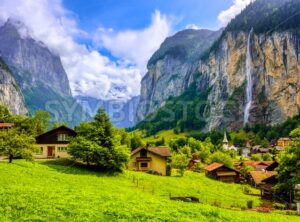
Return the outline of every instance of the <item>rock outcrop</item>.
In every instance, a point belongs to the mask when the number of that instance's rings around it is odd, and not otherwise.
[[[205,54],[200,50],[201,56],[193,60],[188,59],[189,50],[196,50],[190,44],[182,50],[180,45],[189,42],[189,38],[181,38],[181,43],[177,43],[177,50],[164,51],[164,55],[157,56],[156,60],[148,65],[148,72],[142,81],[141,100],[137,114],[140,121],[164,105],[170,96],[179,96],[190,86],[192,82],[196,83],[198,92],[209,92],[207,100],[202,102],[206,103],[205,114],[201,117],[206,123],[202,131],[207,131],[228,129],[235,130],[244,126],[244,120],[246,101],[247,73],[247,67],[246,63],[247,57],[251,63],[251,74],[253,84],[250,91],[252,99],[249,116],[249,125],[261,124],[272,125],[280,123],[292,117],[300,114],[300,65],[299,56],[300,48],[299,25],[300,18],[299,13],[292,17],[286,18],[288,12],[300,8],[299,1],[292,0],[276,1],[257,0],[249,5],[244,11],[233,20],[223,32],[221,36]],[[287,21],[279,26],[276,21]],[[253,27],[253,31],[249,38],[249,33]],[[197,112],[197,110],[190,110],[187,112]]]
[[[202,53],[206,51],[220,35],[222,31],[198,30],[184,30],[171,37],[166,39],[157,52],[153,55],[148,64],[148,72],[142,80],[141,85],[141,94],[140,101],[137,112],[137,119],[140,120],[144,119],[147,115],[153,112],[163,105],[166,100],[171,97],[175,97],[181,95],[193,81],[193,75],[196,71],[198,66],[198,61]]]
[[[11,112],[15,114],[22,115],[23,115],[27,113],[27,108],[26,108],[23,96],[19,88],[18,87],[16,82],[10,71],[7,66],[2,60],[0,57],[0,104],[3,105],[7,106],[10,111]]]
[[[297,36],[289,32],[276,32],[270,35],[258,34],[254,34],[252,38],[251,49],[252,60],[253,96],[252,105],[250,111],[250,124],[276,124],[284,121],[288,118],[299,114],[300,83],[299,79],[300,65],[298,58],[298,44],[299,40]],[[241,32],[237,33],[227,33],[220,43],[220,45],[216,51],[210,54],[209,58],[198,66],[198,71],[204,76],[199,79],[198,86],[203,85],[200,79],[206,79],[207,87],[211,87],[206,114],[207,120],[207,131],[226,128],[235,129],[243,126],[244,109],[246,98],[246,65],[247,43],[248,33]]]

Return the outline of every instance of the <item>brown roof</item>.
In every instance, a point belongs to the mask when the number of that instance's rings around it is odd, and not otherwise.
[[[16,124],[12,123],[0,123],[0,128],[9,128],[14,126]]]
[[[137,149],[133,151],[132,150],[131,156],[139,152],[144,149],[146,149],[150,152],[163,157],[170,157],[171,155],[170,149],[166,147],[150,147],[148,148],[142,147]]]
[[[262,165],[269,166],[275,162],[273,161],[245,161],[245,164],[248,166],[254,167],[254,168],[258,165]]]
[[[267,172],[261,171],[252,171],[249,173],[250,175],[253,179],[255,183],[256,184],[258,185],[262,183],[262,181],[274,176],[277,175],[277,172],[273,171],[265,171]]]
[[[216,163],[213,163],[209,165],[204,169],[207,171],[213,171],[223,166],[223,164],[218,163],[214,162]]]

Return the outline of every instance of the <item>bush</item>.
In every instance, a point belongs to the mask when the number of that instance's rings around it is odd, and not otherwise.
[[[199,173],[203,171],[204,167],[204,165],[200,162],[196,164],[195,164],[192,170],[194,172],[198,172]]]
[[[285,204],[278,203],[274,203],[276,204],[273,204],[273,207],[276,209],[280,210],[284,210],[286,208]]]
[[[247,201],[247,207],[248,209],[252,209],[253,207],[253,201],[251,200],[249,201]]]

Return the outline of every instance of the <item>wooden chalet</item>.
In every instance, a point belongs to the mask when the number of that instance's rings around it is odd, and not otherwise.
[[[135,150],[131,153],[131,157],[129,162],[128,164],[128,168],[129,170],[146,172],[152,172],[163,176],[167,175],[168,161],[168,160],[171,156],[171,153],[169,148],[165,147],[142,147]]]
[[[253,171],[263,171],[261,170],[273,171],[276,167],[277,169],[278,163],[275,161],[246,161],[242,162],[234,162],[234,165],[237,170],[242,170],[240,169],[244,166],[242,165],[248,166],[253,168]]]
[[[221,181],[224,182],[234,183],[239,183],[240,181],[240,176],[241,176],[240,172],[236,170],[225,166],[225,165],[218,163],[212,163],[205,168],[205,172],[207,176]]]
[[[249,182],[252,186],[256,187],[260,187],[260,185],[262,185],[266,179],[273,177],[278,175],[277,172],[273,171],[250,171],[249,174]]]
[[[265,148],[258,145],[253,147],[252,147],[250,151],[251,156],[253,154],[264,154],[272,152],[273,149],[271,148]]]
[[[67,149],[69,142],[69,138],[71,137],[75,137],[77,133],[73,130],[65,126],[61,126],[36,137],[36,141],[40,148],[38,152],[34,154],[36,158],[41,158],[39,159],[48,158],[65,158],[70,157],[67,151]]]
[[[10,129],[14,127],[16,125],[13,123],[8,123],[0,122],[0,130]]]
[[[288,145],[289,146],[292,141],[292,139],[288,138],[279,138],[276,143],[276,147],[277,147],[285,149]]]
[[[273,194],[273,187],[278,183],[277,174],[275,174],[271,176],[266,178],[267,179],[263,179],[261,182],[260,188],[261,192],[261,196],[264,198],[268,199],[272,198]]]

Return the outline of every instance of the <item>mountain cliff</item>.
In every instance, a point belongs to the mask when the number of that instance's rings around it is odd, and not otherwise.
[[[268,124],[273,125],[284,121],[288,118],[299,114],[300,102],[300,65],[299,58],[300,2],[295,0],[257,0],[251,4],[226,27],[221,36],[208,51],[202,53],[198,60],[191,64],[183,58],[181,66],[195,67],[191,73],[184,72],[179,69],[180,74],[175,73],[171,70],[166,71],[170,79],[174,78],[178,75],[182,75],[181,79],[171,87],[177,92],[166,94],[179,97],[166,99],[167,97],[156,99],[155,95],[165,95],[165,90],[169,87],[158,78],[148,78],[150,76],[159,74],[160,67],[171,66],[175,63],[162,59],[157,62],[156,69],[149,69],[149,73],[143,80],[142,85],[149,87],[142,87],[142,96],[146,101],[141,100],[142,110],[150,111],[137,113],[142,120],[145,114],[152,114],[137,126],[154,132],[162,129],[178,127],[182,130],[191,129],[199,129],[206,131],[225,129],[237,129],[242,127],[246,124]],[[193,105],[188,106],[188,116],[184,117],[182,108],[178,108],[182,102],[189,102]],[[166,116],[166,109],[176,111],[167,125],[163,120]],[[249,103],[249,118],[245,118],[247,111],[246,107]],[[149,123],[155,123],[154,129]],[[157,88],[161,83],[164,87]],[[188,85],[188,89],[182,86]],[[182,109],[178,114],[178,109]]]
[[[182,94],[193,80],[192,74],[197,71],[199,57],[200,57],[202,53],[206,51],[220,35],[222,31],[198,30],[184,30],[165,40],[158,51],[152,56],[148,63],[148,72],[142,80],[141,85],[141,97],[137,112],[137,119],[142,120],[149,114],[161,107],[168,98],[178,96]]]
[[[13,113],[23,115],[27,113],[27,108],[26,108],[23,96],[17,84],[8,67],[0,57],[0,104],[3,105],[7,106],[9,110]]]
[[[72,126],[88,117],[81,107],[72,96],[67,75],[63,67],[59,56],[56,55],[52,52],[41,42],[39,42],[30,37],[25,26],[21,23],[13,20],[8,20],[4,25],[0,27],[0,53],[3,59],[11,71],[25,99],[26,104],[29,109],[30,113],[34,113],[36,110],[41,109],[48,111],[52,116],[53,121],[69,122]]]

